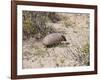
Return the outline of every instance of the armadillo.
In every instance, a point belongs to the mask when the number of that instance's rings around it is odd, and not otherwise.
[[[60,33],[52,33],[44,37],[43,41],[42,41],[45,46],[54,45],[52,44],[60,43],[62,41],[66,41],[66,39],[64,35]]]

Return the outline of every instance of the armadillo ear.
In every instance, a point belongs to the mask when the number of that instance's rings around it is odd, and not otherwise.
[[[66,40],[65,36],[62,35],[63,40],[66,41]]]

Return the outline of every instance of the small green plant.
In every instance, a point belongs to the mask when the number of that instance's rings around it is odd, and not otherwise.
[[[64,63],[65,60],[63,59],[59,60],[62,62],[60,63]]]
[[[85,61],[83,61],[85,65],[89,66],[88,65],[90,64],[89,57],[89,43],[88,43],[82,48],[81,52],[82,50],[83,56],[83,60]]]
[[[34,54],[38,56],[43,56],[46,52],[46,50],[41,48],[36,48],[36,50]]]
[[[84,53],[89,53],[89,43],[87,43],[82,49],[81,51]]]
[[[64,24],[67,29],[69,26],[71,26],[71,23],[68,21],[64,21]]]

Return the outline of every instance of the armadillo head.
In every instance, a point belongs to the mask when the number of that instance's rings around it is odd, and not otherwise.
[[[67,41],[66,40],[65,36],[62,35],[62,36],[63,41]]]

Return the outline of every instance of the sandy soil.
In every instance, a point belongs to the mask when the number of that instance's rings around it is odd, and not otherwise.
[[[58,67],[75,66],[87,66],[87,63],[89,63],[89,52],[87,53],[81,50],[85,47],[83,46],[87,45],[89,42],[89,18],[87,14],[70,14],[60,13],[57,15],[61,16],[62,20],[56,23],[47,23],[47,25],[51,25],[54,28],[59,32],[63,33],[67,40],[68,41],[63,42],[59,45],[49,48],[47,48],[43,45],[41,40],[37,41],[35,38],[31,38],[28,40],[24,40],[23,43],[23,69],[26,68],[43,68],[54,67]]]

